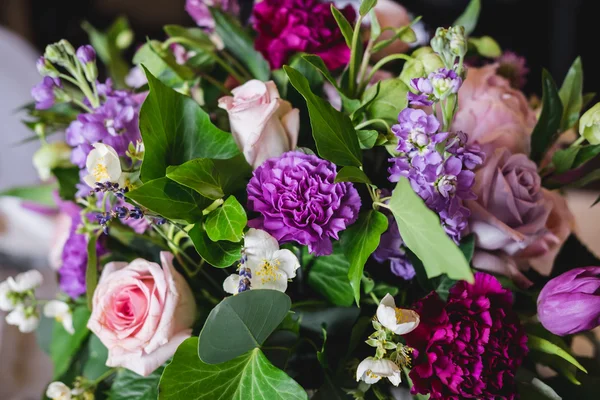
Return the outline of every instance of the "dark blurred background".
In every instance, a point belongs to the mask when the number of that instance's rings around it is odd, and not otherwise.
[[[482,12],[474,36],[490,35],[498,41],[502,48],[514,51],[526,58],[531,71],[526,89],[527,93],[540,93],[541,68],[547,68],[559,85],[576,55],[581,55],[585,73],[584,92],[598,91],[600,87],[599,75],[593,72],[600,70],[599,58],[593,54],[599,48],[590,41],[597,19],[598,0],[482,0]],[[81,20],[89,20],[95,27],[106,28],[118,15],[127,15],[136,34],[136,41],[142,44],[147,36],[161,38],[163,24],[193,25],[193,21],[184,11],[185,0],[0,0],[0,23],[29,40],[41,52],[46,44],[66,38],[78,45],[87,42],[85,34],[80,27]],[[400,2],[415,15],[422,15],[427,27],[432,30],[436,27],[451,24],[467,5],[469,0],[405,0]],[[252,0],[240,0],[247,16],[252,6]]]

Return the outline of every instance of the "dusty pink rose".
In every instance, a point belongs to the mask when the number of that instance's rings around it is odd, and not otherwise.
[[[172,266],[173,254],[161,251],[161,265],[138,258],[129,264],[122,262],[112,262],[105,266],[93,297],[93,310],[87,327],[98,336],[109,352],[106,365],[110,367],[123,367],[143,376],[149,375],[171,357],[182,342],[191,336],[191,327],[195,319],[196,307],[191,290],[183,278]]]
[[[231,130],[238,145],[249,164],[256,168],[266,160],[280,155],[295,148],[297,141],[299,129],[299,110],[292,107],[291,103],[280,98],[277,88],[273,81],[264,82],[257,80],[251,80],[232,90],[233,96],[226,96],[219,99],[219,107],[228,111]]]
[[[471,211],[470,227],[476,239],[476,253],[472,263],[478,268],[511,276],[518,283],[524,286],[531,284],[519,271],[514,260],[510,259],[546,235],[548,218],[552,207],[544,195],[536,164],[523,154],[511,154],[507,148],[498,148],[491,154],[484,165],[476,174],[473,190],[478,197],[474,200],[465,201],[467,206]]]
[[[467,72],[467,77],[459,92],[459,108],[452,126],[453,130],[460,130],[468,133],[470,141],[479,143],[487,153],[493,152],[495,148],[502,147],[508,148],[512,153],[519,153],[530,154],[530,137],[536,122],[536,115],[530,107],[523,93],[511,87],[509,81],[495,73],[499,64],[491,64],[480,68],[470,67]]]

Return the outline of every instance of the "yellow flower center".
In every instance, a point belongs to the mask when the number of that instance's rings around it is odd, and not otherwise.
[[[395,312],[396,322],[398,324],[405,323],[410,321],[409,316],[404,313],[402,309],[398,308],[395,308]]]
[[[279,275],[278,274],[280,263],[278,259],[271,261],[264,259],[260,265],[257,270],[256,275],[258,277],[261,279],[261,283],[264,284],[268,282],[274,282],[278,279]]]
[[[99,160],[99,161],[94,168],[92,172],[92,174],[96,180],[97,181],[99,182],[103,180],[107,180],[110,179],[106,166],[102,161],[104,160]]]
[[[379,378],[378,374],[373,373],[370,369],[366,371],[366,375],[371,378]]]

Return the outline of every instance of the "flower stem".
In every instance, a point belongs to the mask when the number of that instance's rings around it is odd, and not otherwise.
[[[349,68],[349,93],[353,96],[355,93],[355,91],[357,80],[356,62],[358,42],[360,37],[360,30],[362,23],[363,17],[359,16],[354,29],[352,40],[351,54]]]
[[[371,70],[367,78],[361,82],[361,86],[358,93],[362,93],[368,84],[372,79],[376,72],[389,62],[399,59],[403,59],[410,62],[413,58],[405,54],[393,54],[383,58],[376,63]]]
[[[379,305],[380,301],[375,294],[372,291],[368,294],[370,294],[370,296],[377,305],[378,303]]]
[[[355,127],[356,130],[359,130],[365,127],[376,123],[380,123],[385,126],[388,132],[392,131],[389,125],[385,120],[381,119],[371,119],[369,120],[364,121],[357,125]]]
[[[116,373],[119,370],[116,368],[111,368],[105,372],[96,379],[93,381],[91,381],[88,387],[95,387],[109,377]]]
[[[569,147],[573,147],[580,146],[585,140],[586,139],[582,136],[579,137],[579,138],[572,143]]]

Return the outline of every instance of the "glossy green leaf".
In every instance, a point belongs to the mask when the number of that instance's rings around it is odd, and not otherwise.
[[[169,166],[166,172],[166,176],[170,179],[182,185],[193,189],[203,196],[214,200],[223,197],[224,193],[220,185],[218,172],[213,161],[205,158],[199,158],[184,163],[178,166]]]
[[[381,27],[376,14],[375,9],[374,7],[370,12],[369,16],[371,25],[370,30],[370,36],[373,41],[375,41],[380,37],[381,33]]]
[[[272,365],[258,347],[223,364],[213,365],[204,363],[197,357],[198,337],[192,337],[183,342],[177,350],[171,363],[167,365],[161,379],[159,400],[247,400],[251,399],[262,400],[308,400],[307,394],[295,381],[282,371]]]
[[[92,312],[93,304],[93,298],[96,287],[98,283],[98,271],[97,248],[96,243],[97,245],[98,235],[96,234],[94,235],[89,235],[87,245],[87,262],[85,278],[86,288],[87,301],[88,309]]]
[[[351,48],[352,44],[353,30],[352,26],[343,14],[337,9],[333,3],[331,5],[331,11],[338,25],[348,47]]]
[[[246,213],[243,207],[234,196],[229,196],[221,206],[209,214],[205,222],[206,233],[211,240],[215,242],[222,240],[232,242],[240,242],[242,238],[244,229],[247,223],[247,218]]]
[[[313,93],[310,89],[307,79],[296,70],[287,66],[283,66],[292,84],[296,89],[306,100],[309,112],[311,125],[318,152],[320,156],[333,162],[340,165],[346,165],[361,166],[362,156],[356,133],[353,125],[348,116],[334,109],[329,103]]]
[[[350,182],[363,183],[370,184],[371,182],[367,175],[360,169],[356,167],[352,166],[346,166],[339,170],[335,178],[335,182]]]
[[[291,299],[284,293],[274,290],[257,289],[246,291],[224,299],[211,311],[205,324],[200,334],[198,350],[198,354],[201,360],[209,364],[217,364],[229,361],[261,345],[283,320],[291,308]]]
[[[561,132],[568,130],[576,124],[579,118],[583,103],[583,74],[581,58],[577,57],[569,69],[561,87],[559,91],[559,94],[563,108],[563,112],[560,125]]]
[[[557,150],[554,154],[552,158],[552,162],[555,168],[555,172],[559,174],[567,171],[571,169],[575,161],[576,156],[579,151],[579,147],[570,147],[563,150]]]
[[[149,40],[137,50],[133,58],[133,63],[137,65],[142,65],[155,77],[169,87],[181,87],[188,80],[194,79],[195,75],[193,71],[185,65],[178,64],[173,52],[167,49],[163,49],[161,41],[153,40]]]
[[[216,50],[216,47],[208,34],[202,29],[194,27],[192,28],[188,28],[177,25],[165,25],[163,29],[170,37],[185,38],[185,45],[189,47],[197,50],[212,51]]]
[[[357,130],[356,132],[358,137],[360,148],[364,150],[373,148],[377,141],[379,134],[376,130]]]
[[[75,167],[70,167],[68,168],[56,168],[52,169],[52,173],[56,178],[58,182],[59,188],[59,196],[64,200],[74,200],[77,189],[76,185],[80,183],[79,168]]]
[[[62,376],[69,368],[73,359],[89,334],[87,327],[87,323],[90,316],[90,312],[86,306],[78,306],[73,312],[73,324],[75,331],[73,335],[69,334],[59,322],[55,322],[52,334],[52,341],[50,345],[50,355],[54,365],[53,378],[55,380]]]
[[[49,184],[45,184],[32,186],[14,187],[0,192],[0,197],[6,196],[9,197],[13,197],[43,205],[54,207],[55,203],[53,196],[53,193],[56,188],[56,184],[53,183]]]
[[[426,206],[421,198],[414,192],[406,178],[401,178],[396,187],[389,202],[389,207],[395,218],[404,241],[409,249],[422,261],[428,278],[434,277],[446,273],[450,278],[458,280],[465,280],[473,283],[473,275],[468,262],[463,253],[448,236],[443,229],[437,215]]]
[[[143,206],[166,218],[174,220],[184,220],[188,222],[193,223],[201,219],[203,209],[213,202],[207,199],[188,187],[183,186],[165,177],[147,182],[142,186],[127,193],[126,196]]]
[[[590,92],[583,95],[582,102],[582,109],[585,109],[592,101],[596,96],[598,94],[594,92]]]
[[[238,155],[239,151],[232,135],[219,129],[212,123],[208,114],[202,110],[194,100],[181,94],[166,86],[146,70],[150,91],[140,111],[140,129],[145,147],[144,161],[141,168],[141,178],[143,182],[164,177],[168,166],[176,166],[197,158],[226,159]]]
[[[459,247],[463,254],[465,258],[470,263],[472,259],[474,254],[475,244],[475,236],[472,234],[463,238],[459,246]]]
[[[95,380],[111,368],[106,366],[106,362],[108,357],[108,350],[96,335],[91,334],[87,344],[87,352],[82,374],[86,379]]]
[[[243,189],[245,190],[248,180],[248,178],[252,176],[252,167],[247,162],[241,153],[237,156],[229,159],[219,159],[213,160],[219,175],[219,181],[225,195],[232,194],[239,190]]]
[[[215,30],[223,42],[227,50],[230,52],[246,66],[251,74],[257,79],[263,81],[268,81],[270,74],[270,68],[268,63],[260,53],[254,49],[254,43],[248,34],[244,31],[236,20],[216,8],[211,8],[211,12],[215,22]]]
[[[465,10],[452,25],[460,25],[465,28],[465,32],[468,36],[473,32],[477,24],[481,8],[481,4],[480,0],[471,0],[469,4]]]
[[[479,54],[484,57],[491,58],[495,58],[501,56],[502,50],[499,45],[492,37],[488,36],[483,36],[479,38],[469,38],[468,42],[474,46]]]
[[[531,159],[537,162],[541,161],[545,153],[555,140],[559,132],[560,125],[563,109],[556,85],[553,80],[548,71],[544,70],[542,74],[542,85],[543,89],[542,104],[542,110],[537,123],[532,133],[531,142]]]
[[[344,252],[350,264],[350,268],[348,272],[348,278],[353,289],[355,301],[359,304],[361,295],[360,286],[363,275],[364,266],[367,260],[379,244],[381,235],[385,232],[388,226],[388,222],[387,217],[378,211],[372,210],[360,215],[357,221],[344,232],[341,241]]]
[[[359,14],[364,17],[368,14],[371,9],[376,5],[377,1],[378,0],[362,0],[359,9]]]
[[[159,398],[159,383],[165,368],[161,366],[156,370],[146,377],[141,376],[127,369],[120,369],[116,375],[114,382],[109,392],[109,400],[155,400]]]
[[[558,356],[569,362],[573,365],[578,368],[582,371],[587,373],[587,370],[568,352],[556,344],[546,339],[530,334],[528,334],[528,338],[527,345],[529,349],[536,350],[545,353]]]
[[[224,241],[212,242],[201,224],[196,224],[189,232],[188,234],[193,243],[196,250],[204,260],[214,267],[221,268],[225,268],[230,266],[240,260],[241,256],[241,244]]]
[[[398,115],[402,109],[407,107],[408,101],[406,95],[409,89],[402,80],[394,78],[381,81],[379,92],[378,96],[374,100],[366,109],[367,119],[382,119],[391,125],[397,123]],[[364,98],[367,98],[371,96],[370,92],[377,90],[377,86],[373,86],[365,91]]]
[[[310,267],[308,278],[308,283],[314,290],[322,295],[333,304],[346,307],[351,306],[354,300],[353,290],[348,280],[348,271],[351,266],[343,253],[334,251],[334,253],[328,256],[315,257],[314,261]]]

